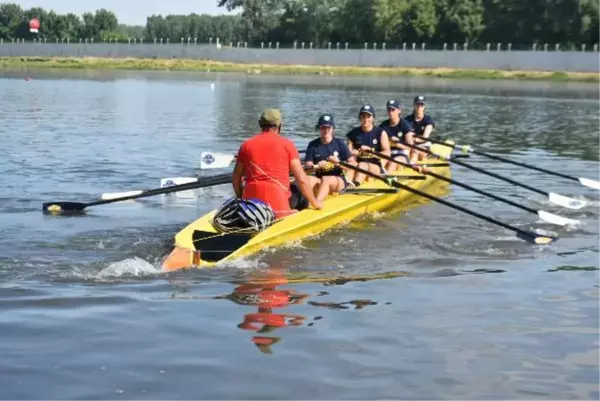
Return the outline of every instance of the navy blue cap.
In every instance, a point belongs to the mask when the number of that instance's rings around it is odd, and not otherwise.
[[[334,119],[333,115],[329,114],[323,114],[318,118],[317,128],[322,126],[326,126],[335,127]]]
[[[393,100],[389,100],[386,104],[386,108],[393,108],[400,109],[401,107],[400,103],[396,100],[392,99]]]
[[[419,95],[415,97],[413,103],[415,104],[420,103],[425,104],[426,102],[425,103],[425,99],[424,97]]]
[[[365,113],[372,114],[370,115],[375,116],[375,112],[374,108],[370,105],[368,104],[366,104],[362,106],[359,112],[359,117],[360,115],[360,114]]]

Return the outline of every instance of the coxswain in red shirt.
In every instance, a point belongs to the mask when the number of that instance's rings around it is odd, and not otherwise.
[[[313,192],[307,175],[303,169],[298,151],[292,141],[281,136],[282,117],[280,111],[276,109],[265,109],[261,115],[259,121],[261,132],[244,142],[240,147],[233,175],[233,187],[236,197],[244,199],[258,199],[268,204],[273,210],[277,219],[285,217],[296,212],[290,205],[290,171],[293,175],[297,186],[313,208],[322,209],[323,205],[321,201],[317,200]]]

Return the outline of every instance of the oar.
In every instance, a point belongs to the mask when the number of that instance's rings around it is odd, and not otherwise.
[[[485,174],[512,184],[529,190],[548,197],[549,201],[557,205],[574,210],[582,209],[586,204],[586,202],[567,197],[556,193],[550,193],[533,187],[514,180],[469,164],[450,157],[449,161],[456,164],[481,173]],[[434,153],[427,149],[418,147],[413,145],[405,144],[407,146],[438,158],[446,160],[446,159]]]
[[[198,182],[178,185],[162,188],[147,190],[137,194],[112,199],[102,200],[86,203],[57,201],[59,202],[48,202],[43,204],[43,211],[47,213],[74,212],[82,212],[85,208],[122,201],[181,191],[224,184],[232,181],[232,173],[228,173],[203,179],[199,179]]]
[[[228,168],[231,164],[233,160],[238,156],[236,155],[227,153],[211,152],[202,152],[201,157],[200,168],[204,170],[205,169],[217,169]],[[305,153],[305,149],[298,152],[301,153]]]
[[[529,164],[512,160],[507,158],[476,150],[471,145],[454,145],[439,141],[430,139],[430,142],[459,149],[466,153],[470,153],[486,157],[492,159],[512,164],[559,177],[579,182],[584,186],[598,190],[600,190],[600,181],[598,181],[581,177],[577,177],[565,174],[539,167]]]
[[[172,187],[172,186],[184,184],[193,183],[198,181],[198,177],[171,177],[167,178],[162,178],[160,181],[160,188]],[[135,190],[120,192],[109,192],[101,194],[101,199],[105,200],[110,199],[120,198],[128,196],[137,195],[149,190],[150,189],[144,189],[142,190]]]
[[[452,184],[457,185],[466,189],[482,195],[510,205],[539,216],[543,220],[552,224],[563,226],[569,224],[574,225],[580,223],[580,221],[567,218],[541,210],[536,210],[517,203],[472,186],[449,178],[431,171],[423,171],[422,173]],[[411,165],[400,161],[380,153],[369,151],[374,155],[382,159],[404,166],[412,168],[416,171],[417,169]]]
[[[478,213],[430,194],[421,191],[402,184],[396,181],[386,179],[378,174],[373,173],[369,171],[352,165],[345,162],[340,162],[339,164],[349,169],[352,169],[375,179],[383,181],[396,188],[402,189],[429,199],[436,202],[443,204],[451,208],[500,226],[516,233],[518,238],[539,245],[543,245],[548,244],[557,239],[556,237],[544,236],[531,231],[526,231],[484,215]]]

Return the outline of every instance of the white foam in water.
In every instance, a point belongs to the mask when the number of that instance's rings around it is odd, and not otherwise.
[[[136,257],[125,259],[125,260],[113,263],[99,272],[97,278],[101,279],[112,278],[116,278],[126,276],[132,276],[139,277],[160,274],[161,270],[148,262],[142,259]]]

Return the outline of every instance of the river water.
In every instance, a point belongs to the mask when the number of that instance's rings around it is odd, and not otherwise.
[[[582,221],[575,226],[554,227],[519,209],[453,186],[446,199],[521,228],[542,230],[561,238],[550,246],[532,246],[516,238],[511,232],[437,204],[428,203],[404,213],[371,215],[327,233],[212,270],[194,270],[163,274],[158,269],[178,230],[233,195],[228,184],[176,196],[162,196],[89,208],[85,217],[48,216],[41,213],[41,203],[55,200],[92,201],[105,192],[159,187],[160,178],[210,174],[199,170],[200,153],[205,150],[235,152],[242,141],[256,132],[258,115],[265,106],[283,110],[285,134],[302,149],[317,134],[313,127],[320,112],[333,112],[341,135],[357,122],[357,111],[363,102],[373,103],[381,120],[386,100],[395,97],[407,106],[416,94],[425,95],[439,135],[571,175],[599,179],[599,92],[595,84],[539,83],[392,78],[278,77],[161,72],[11,71],[0,71],[0,369],[0,399],[336,399],[598,399],[599,315],[599,192],[560,178],[472,155],[468,162],[539,188],[588,201],[586,209],[570,210],[551,205],[545,197],[461,167],[453,167],[454,178],[528,206]],[[256,302],[259,295],[271,294],[279,301],[269,305]],[[281,279],[255,281],[264,275]]]

